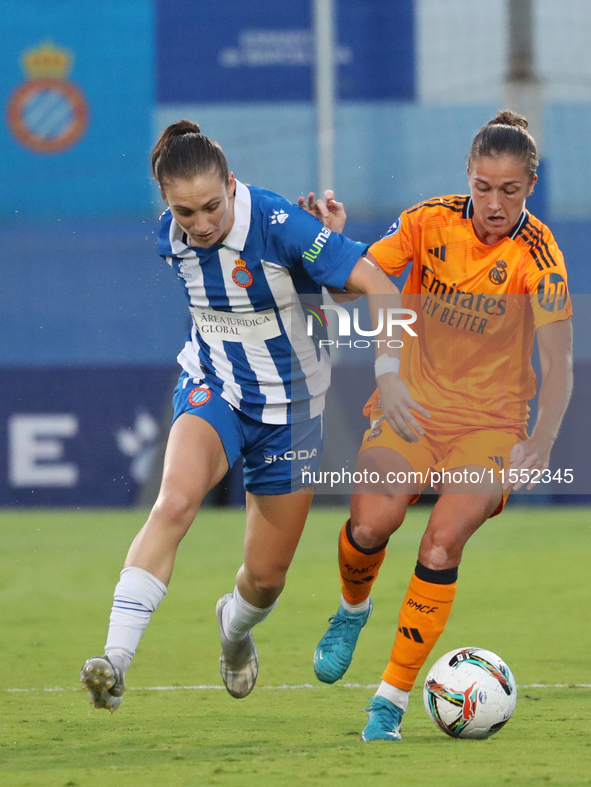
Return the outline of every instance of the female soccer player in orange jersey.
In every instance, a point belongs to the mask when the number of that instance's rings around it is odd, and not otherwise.
[[[500,513],[511,487],[516,489],[548,472],[549,458],[572,388],[571,307],[563,258],[549,229],[525,209],[525,201],[536,185],[537,151],[525,119],[505,110],[479,131],[473,142],[468,162],[469,195],[436,197],[405,211],[384,237],[369,250],[386,273],[399,275],[410,261],[413,265],[402,295],[418,313],[417,338],[405,342],[400,359],[381,356],[376,363],[376,374],[405,382],[414,404],[386,405],[375,394],[365,409],[372,422],[360,449],[356,470],[374,472],[397,482],[356,488],[351,501],[351,516],[339,535],[339,560],[342,590],[341,605],[315,652],[314,665],[317,678],[330,684],[341,678],[349,666],[360,631],[372,614],[370,592],[385,556],[388,539],[402,524],[408,507],[432,481],[439,494],[420,545],[416,567],[400,612],[395,642],[379,688],[368,709],[370,718],[362,734],[363,740],[401,740],[400,726],[415,679],[445,626],[452,607],[463,548],[472,534],[490,517]],[[531,360],[535,334],[538,343],[542,373],[537,420],[530,436],[527,432],[528,403],[537,388]]]

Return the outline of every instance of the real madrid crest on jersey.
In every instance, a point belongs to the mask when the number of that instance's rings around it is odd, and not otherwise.
[[[254,278],[251,272],[247,269],[245,261],[239,258],[235,262],[236,266],[232,272],[232,279],[237,286],[244,288],[248,288],[253,284]]]
[[[490,281],[494,284],[499,285],[503,284],[507,279],[507,263],[503,260],[498,260],[490,271],[489,276]]]
[[[81,139],[86,129],[88,113],[85,97],[77,86],[66,79],[73,65],[73,55],[69,50],[47,43],[35,48],[27,50],[21,55],[21,64],[28,80],[16,88],[10,96],[7,107],[8,126],[19,143],[35,153],[48,154],[58,154],[69,148]]]

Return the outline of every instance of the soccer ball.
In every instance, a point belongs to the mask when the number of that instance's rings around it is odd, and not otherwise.
[[[517,697],[517,687],[510,669],[498,656],[487,650],[471,647],[449,652],[440,658],[431,668],[425,682],[423,696],[425,707],[431,719],[439,728],[452,737],[461,738],[484,739],[499,731],[509,720],[515,708]]]

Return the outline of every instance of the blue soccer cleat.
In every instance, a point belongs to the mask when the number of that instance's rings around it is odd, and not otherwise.
[[[366,710],[369,712],[369,720],[361,735],[362,741],[371,741],[380,740],[395,741],[402,740],[400,729],[404,711],[382,696],[376,696]]]
[[[373,605],[370,599],[368,609],[362,612],[350,613],[341,606],[335,615],[329,619],[329,627],[316,649],[314,656],[314,669],[316,676],[320,681],[331,684],[342,678],[350,665],[360,632],[372,614]]]

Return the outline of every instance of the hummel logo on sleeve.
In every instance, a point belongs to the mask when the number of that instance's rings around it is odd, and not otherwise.
[[[275,224],[278,223],[283,224],[289,216],[283,209],[278,210],[273,210],[273,214],[269,218],[271,224]]]

